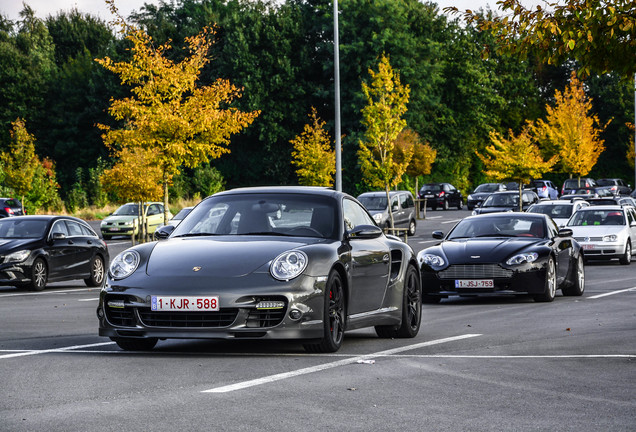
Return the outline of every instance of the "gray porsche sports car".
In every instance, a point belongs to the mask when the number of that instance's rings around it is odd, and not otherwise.
[[[359,202],[347,194],[324,188],[302,187],[264,187],[231,190],[213,195],[196,206],[177,227],[164,226],[155,233],[159,241],[136,245],[113,258],[97,311],[100,335],[109,337],[125,350],[151,350],[159,339],[175,338],[236,339],[278,339],[301,340],[306,350],[313,352],[334,352],[340,348],[345,330],[374,326],[379,337],[414,337],[419,331],[421,316],[421,283],[416,258],[412,249],[396,237],[386,236]]]

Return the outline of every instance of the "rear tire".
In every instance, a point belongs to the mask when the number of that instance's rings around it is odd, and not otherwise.
[[[375,330],[377,335],[382,338],[413,338],[418,334],[421,323],[421,285],[417,274],[417,270],[413,267],[409,266],[405,278],[402,311],[402,320],[400,326],[375,326]]]
[[[416,224],[415,220],[411,220],[409,223],[409,228],[408,233],[410,236],[414,236],[416,232]]]
[[[458,203],[458,210],[462,210],[463,208],[463,199],[460,199]]]
[[[444,200],[443,204],[443,208],[444,210],[448,210],[449,208],[449,204],[448,200]]]
[[[101,286],[104,280],[105,270],[104,261],[101,256],[97,255],[91,260],[90,267],[90,277],[83,280],[88,287],[94,287]]]
[[[317,343],[312,343],[304,344],[305,350],[309,352],[321,353],[336,352],[342,344],[346,322],[345,292],[341,277],[338,272],[332,271],[327,281],[324,297],[323,328],[323,338]]]

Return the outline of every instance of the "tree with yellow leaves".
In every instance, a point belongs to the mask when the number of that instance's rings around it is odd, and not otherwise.
[[[563,93],[555,90],[555,107],[546,106],[547,115],[546,120],[539,119],[533,128],[534,132],[544,145],[548,155],[557,155],[563,171],[579,178],[588,174],[596,163],[601,153],[605,150],[604,143],[600,136],[609,122],[600,126],[598,117],[590,113],[592,109],[592,100],[586,97],[582,83],[576,78],[576,73],[572,72],[570,82]]]
[[[211,86],[198,87],[197,81],[203,67],[209,62],[208,53],[214,41],[214,30],[206,27],[197,35],[185,39],[191,55],[176,64],[164,55],[170,48],[170,41],[155,48],[152,39],[144,30],[128,24],[119,14],[112,0],[106,0],[116,18],[114,22],[121,27],[121,31],[132,45],[132,59],[127,62],[115,62],[108,57],[95,60],[107,69],[119,75],[122,85],[131,86],[132,97],[112,101],[108,112],[116,119],[124,122],[124,126],[116,129],[105,125],[98,125],[104,131],[103,138],[106,145],[112,147],[139,147],[147,151],[162,172],[163,199],[165,208],[164,221],[168,220],[168,185],[174,175],[179,173],[180,166],[195,167],[231,151],[228,147],[231,135],[239,132],[253,122],[260,112],[242,112],[230,106],[233,100],[241,96],[241,91],[227,80],[218,78]],[[139,171],[138,176],[146,175]]]
[[[539,148],[532,138],[530,126],[526,126],[517,137],[510,129],[508,140],[493,130],[489,134],[492,144],[485,148],[486,155],[476,153],[485,165],[486,175],[497,180],[510,180],[519,183],[519,201],[520,211],[522,211],[522,187],[532,179],[541,177],[543,173],[550,170],[557,160],[557,155],[546,161],[542,158]]]
[[[324,129],[325,122],[320,120],[314,107],[313,106],[310,116],[311,124],[305,124],[303,133],[290,141],[294,148],[292,152],[292,164],[297,167],[296,172],[299,178],[299,184],[307,186],[324,186],[329,187],[333,185],[333,176],[335,172],[335,150],[331,149],[329,134]]]
[[[400,162],[404,160],[406,155],[412,151],[412,156],[405,173],[409,176],[415,178],[415,195],[416,197],[419,190],[418,185],[418,176],[430,174],[432,167],[437,155],[437,151],[431,147],[428,143],[422,143],[418,134],[408,127],[401,131],[395,143],[396,149],[396,159]]]
[[[626,123],[627,127],[631,130],[633,139],[631,141],[628,146],[628,148],[626,154],[627,159],[629,164],[632,168],[635,168],[636,159],[635,150],[634,128],[634,124],[630,123]]]
[[[159,200],[162,195],[161,183],[163,176],[161,168],[155,164],[155,159],[149,150],[139,147],[125,147],[116,151],[114,156],[118,158],[117,163],[110,169],[105,170],[100,179],[107,191],[114,193],[120,198],[126,201],[138,202],[140,211],[140,228],[139,232],[141,239],[147,236],[144,202]]]
[[[3,165],[5,185],[12,189],[15,193],[21,197],[22,209],[24,214],[25,195],[30,192],[36,172],[42,165],[35,152],[35,137],[27,131],[25,121],[20,118],[10,124],[12,124],[12,128],[10,132],[11,142],[8,152],[3,152],[0,156]]]
[[[383,55],[378,66],[378,72],[368,69],[372,79],[371,85],[362,82],[362,90],[368,104],[362,109],[363,118],[362,123],[366,126],[365,139],[360,141],[358,154],[364,179],[371,187],[382,187],[386,192],[387,200],[390,204],[389,190],[400,182],[411,160],[414,148],[406,149],[400,161],[395,158],[395,143],[400,133],[406,125],[406,121],[402,117],[406,113],[410,90],[409,86],[401,84],[399,73],[392,68],[387,57]],[[394,223],[390,210],[392,228]]]

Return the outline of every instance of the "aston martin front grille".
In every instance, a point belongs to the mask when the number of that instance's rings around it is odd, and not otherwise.
[[[238,313],[238,308],[223,308],[217,312],[153,312],[148,308],[139,308],[138,311],[142,324],[148,327],[190,328],[218,328],[230,326],[235,320]]]
[[[512,277],[514,271],[502,268],[499,264],[472,264],[467,265],[453,265],[437,274],[442,279],[483,279],[506,278]]]

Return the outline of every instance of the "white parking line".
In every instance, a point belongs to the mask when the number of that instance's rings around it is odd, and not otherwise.
[[[61,290],[34,292],[22,293],[0,294],[0,298],[5,297],[28,296],[44,295],[51,294],[64,294],[68,293],[94,290],[98,290],[100,288],[78,288],[76,289]]]
[[[26,356],[42,354],[46,353],[59,352],[63,352],[71,350],[81,349],[114,344],[116,342],[104,342],[102,343],[98,343],[92,344],[71,346],[52,349],[42,350],[33,350],[8,354],[0,356],[0,359],[6,359],[10,358]]]
[[[636,291],[636,287],[632,287],[627,289],[619,290],[601,294],[594,296],[586,297],[589,299],[596,299],[625,292]]]
[[[379,352],[355,357],[338,361],[278,374],[243,382],[202,391],[202,393],[224,393],[247,388],[277,381],[293,377],[312,373],[341,366],[352,364],[360,360],[366,360],[381,356],[385,356],[428,346],[465,339],[480,336],[480,334],[468,334],[436,340],[435,340]]]

